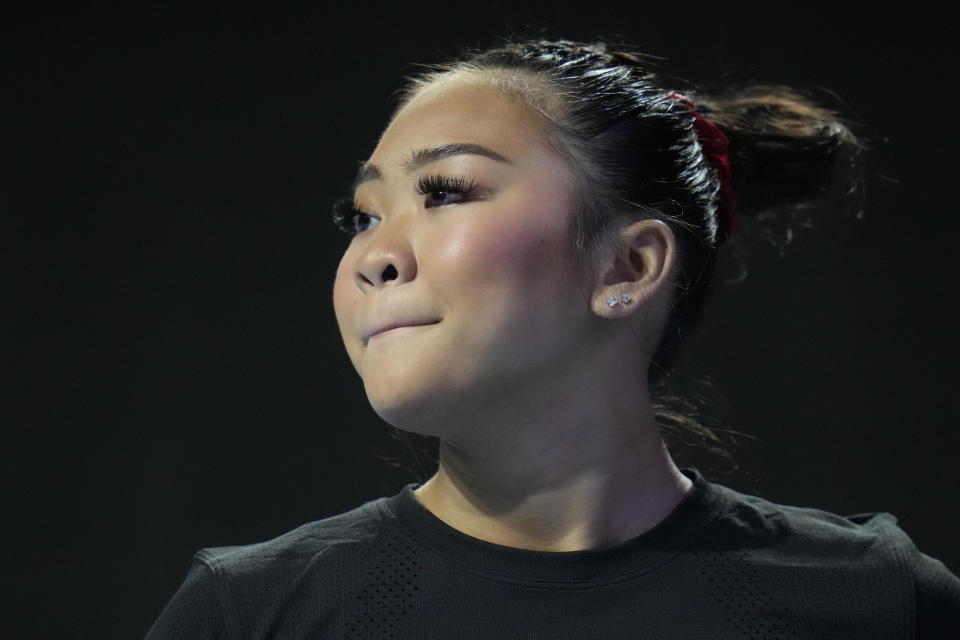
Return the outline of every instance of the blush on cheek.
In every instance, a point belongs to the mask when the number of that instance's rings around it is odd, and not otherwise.
[[[573,298],[576,294],[570,280],[573,252],[573,242],[563,220],[551,219],[552,211],[535,211],[519,209],[523,214],[487,217],[445,234],[434,255],[440,261],[432,265],[424,265],[424,273],[439,274],[440,288],[452,296],[453,308],[470,328],[464,337],[467,343],[476,339],[475,347],[487,353],[484,359],[495,361],[501,356],[513,358],[519,345],[536,345],[543,339],[544,328],[561,321],[560,317],[577,306]],[[465,348],[464,353],[471,353],[472,348]]]
[[[473,282],[508,279],[518,283],[541,280],[546,271],[556,274],[563,271],[561,265],[569,265],[574,252],[574,246],[561,215],[553,211],[533,211],[524,207],[510,207],[517,213],[487,216],[474,224],[466,225],[447,235],[438,256],[446,268]]]

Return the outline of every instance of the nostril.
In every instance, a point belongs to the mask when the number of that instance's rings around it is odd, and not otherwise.
[[[399,274],[396,268],[392,265],[388,265],[382,273],[381,277],[384,282],[397,279]]]

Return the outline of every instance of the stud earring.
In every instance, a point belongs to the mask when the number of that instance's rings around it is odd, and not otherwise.
[[[625,294],[621,296],[621,300],[624,304],[628,303],[632,300],[631,299],[629,295]]]
[[[617,297],[612,296],[608,298],[607,298],[606,302],[608,306],[612,308],[616,306],[618,303]]]

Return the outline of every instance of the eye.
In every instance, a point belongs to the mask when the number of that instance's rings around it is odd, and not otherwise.
[[[379,224],[380,219],[372,214],[360,210],[354,203],[351,198],[342,198],[333,205],[333,210],[332,219],[335,225],[343,232],[351,237],[360,233]]]
[[[421,177],[417,184],[417,192],[425,197],[425,207],[429,208],[469,201],[475,198],[476,183],[468,180],[463,177],[454,177],[433,175]]]

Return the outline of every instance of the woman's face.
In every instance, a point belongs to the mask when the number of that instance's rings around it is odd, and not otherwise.
[[[494,403],[533,397],[565,368],[574,366],[590,321],[589,288],[574,266],[574,245],[571,229],[573,176],[566,163],[548,149],[534,111],[476,79],[461,79],[428,88],[397,114],[359,175],[354,199],[360,215],[347,213],[357,231],[339,265],[334,286],[334,307],[344,343],[374,409],[387,421],[402,429],[442,436],[445,425],[466,413],[477,418]]]

